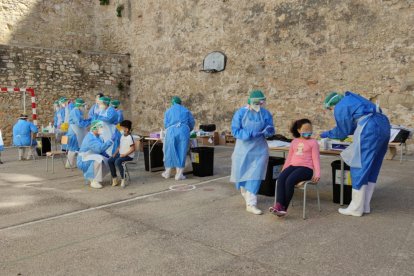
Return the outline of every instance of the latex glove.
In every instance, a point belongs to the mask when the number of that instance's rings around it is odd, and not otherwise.
[[[326,131],[324,132],[323,132],[319,135],[321,139],[322,138],[328,138],[328,132]]]
[[[271,136],[275,131],[274,127],[270,126],[268,126],[261,132],[266,136],[264,137]]]
[[[102,152],[104,153],[101,153],[101,155],[107,158],[111,158],[110,157],[106,152]]]
[[[262,136],[264,136],[263,132],[253,132],[252,134],[252,138],[264,137]]]

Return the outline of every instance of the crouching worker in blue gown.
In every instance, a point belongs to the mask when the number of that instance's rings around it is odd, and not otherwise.
[[[77,167],[84,172],[84,178],[89,181],[92,188],[102,188],[102,184],[103,179],[109,172],[109,167],[107,161],[109,157],[106,150],[113,145],[115,137],[113,137],[105,143],[101,137],[104,131],[104,125],[102,121],[96,120],[91,123],[90,132],[86,136],[83,141],[81,146],[79,152],[77,159]]]
[[[84,138],[88,132],[87,127],[89,127],[92,119],[84,119],[85,103],[82,99],[79,98],[75,100],[74,109],[70,112],[69,121],[69,129],[67,134],[68,138],[68,147],[67,145],[68,152],[67,157],[66,168],[71,168],[76,166],[76,152],[78,152]]]
[[[349,135],[353,135],[353,143],[345,150],[341,154],[344,161],[350,166],[352,185],[352,201],[348,207],[339,209],[339,213],[346,215],[360,216],[364,213],[370,213],[370,203],[378,177],[383,160],[387,150],[390,137],[390,124],[388,119],[375,104],[359,95],[349,92],[344,95],[334,92],[327,96],[324,103],[326,109],[334,109],[334,115],[336,123],[336,127],[329,131],[324,132],[319,136],[322,138],[331,138],[344,139]]]
[[[185,180],[184,172],[186,157],[189,148],[190,134],[194,127],[195,122],[192,114],[188,109],[181,105],[181,99],[178,97],[172,97],[172,106],[165,112],[164,125],[166,131],[164,143],[164,163],[166,170],[162,174],[163,177],[167,179],[171,177],[171,172],[172,168],[176,168],[175,180]]]
[[[232,133],[236,140],[236,145],[232,157],[231,182],[236,182],[236,188],[240,190],[243,197],[246,203],[246,211],[258,215],[262,214],[261,210],[257,208],[257,194],[261,184],[262,180],[264,180],[266,175],[269,153],[268,145],[265,138],[274,135],[275,131],[273,121],[272,114],[263,107],[265,103],[266,99],[262,91],[256,90],[251,92],[250,96],[248,100],[248,105],[236,111],[232,120]]]

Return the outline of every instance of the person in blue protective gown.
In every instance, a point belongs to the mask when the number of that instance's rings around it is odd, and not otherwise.
[[[236,183],[236,188],[239,189],[246,202],[246,211],[255,214],[262,214],[261,210],[257,208],[257,194],[261,184],[262,180],[264,180],[266,175],[269,153],[268,145],[265,138],[274,135],[275,131],[272,114],[263,107],[265,103],[266,99],[262,91],[258,90],[254,90],[250,94],[248,101],[248,105],[237,110],[233,117],[231,126],[233,135],[236,139],[236,144],[232,156],[231,181]]]
[[[13,127],[13,145],[20,148],[18,150],[19,160],[23,160],[25,153],[25,147],[35,147],[37,143],[36,142],[35,135],[38,131],[38,128],[31,122],[27,121],[28,117],[29,116],[21,114],[18,121]],[[27,159],[28,160],[32,158],[33,150],[28,150]]]
[[[61,119],[60,129],[58,133],[58,138],[60,138],[65,135],[66,135],[69,128],[69,119],[70,113],[71,111],[74,107],[73,103],[69,102],[69,100],[65,97],[61,97],[58,101],[58,102],[61,107],[58,114]],[[67,150],[67,145],[62,145],[62,150]]]
[[[193,130],[195,123],[192,113],[187,108],[183,106],[180,98],[176,96],[172,98],[172,106],[165,112],[164,121],[164,125],[166,132],[164,142],[164,165],[166,169],[162,174],[163,177],[167,179],[171,177],[171,172],[172,168],[176,168],[175,180],[184,180],[185,178],[184,174],[183,174],[185,166],[186,156],[189,149],[190,133]]]
[[[91,124],[91,119],[84,119],[85,103],[81,98],[75,99],[74,108],[70,113],[69,122],[69,129],[67,134],[68,138],[68,143],[67,147],[68,147],[67,161],[65,167],[68,168],[72,168],[76,166],[76,152],[79,151],[80,146],[84,138],[88,132],[87,127]]]
[[[117,157],[116,150],[118,147],[120,142],[121,134],[116,127],[118,123],[118,114],[114,108],[110,106],[110,101],[111,101],[109,97],[101,97],[99,100],[99,108],[100,112],[96,119],[102,121],[104,125],[104,132],[102,137],[105,142],[109,140],[112,136],[116,137],[114,144],[110,147],[106,151],[108,155],[113,157]]]
[[[56,100],[53,105],[54,114],[53,125],[55,129],[56,130],[60,129],[60,126],[63,120],[60,114],[60,107],[59,102],[60,101]]]
[[[119,107],[120,105],[120,101],[118,100],[111,100],[110,105],[110,106],[114,108],[118,114],[118,120],[117,125],[121,123],[123,120],[124,122],[123,109],[122,111]]]
[[[104,132],[104,125],[102,121],[96,120],[92,121],[90,131],[86,136],[83,141],[81,146],[79,152],[77,159],[77,167],[83,172],[84,178],[90,182],[90,186],[97,189],[102,188],[102,184],[103,179],[109,172],[109,167],[107,161],[109,157],[106,153],[106,150],[113,145],[113,141],[114,137],[105,142],[103,140],[101,136]]]
[[[375,104],[359,95],[348,91],[344,95],[334,92],[327,96],[324,103],[326,109],[334,109],[334,115],[336,123],[336,127],[320,134],[320,138],[330,138],[345,139],[349,135],[353,135],[353,141],[351,145],[340,154],[343,159],[351,168],[352,192],[352,200],[348,208],[343,208],[339,209],[340,213],[345,215],[360,216],[364,213],[370,213],[370,203],[378,177],[383,160],[387,150],[390,137],[390,124],[388,119]]]
[[[105,96],[104,95],[103,93],[98,93],[95,98],[95,102],[91,107],[88,113],[88,118],[93,120],[96,119],[100,112],[99,105],[99,99]]]
[[[1,159],[1,152],[4,151],[4,144],[2,136],[2,132],[0,128],[0,164],[4,164],[3,163]]]

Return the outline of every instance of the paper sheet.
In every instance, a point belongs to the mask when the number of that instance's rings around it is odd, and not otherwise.
[[[277,147],[290,147],[290,143],[288,142],[286,142],[278,140],[275,140],[271,141],[267,141],[268,145],[270,148]]]

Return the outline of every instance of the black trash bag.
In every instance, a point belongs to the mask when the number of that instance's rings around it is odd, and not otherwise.
[[[214,132],[216,129],[216,125],[214,124],[209,124],[205,125],[201,125],[199,126],[200,130],[202,130],[206,132]]]

